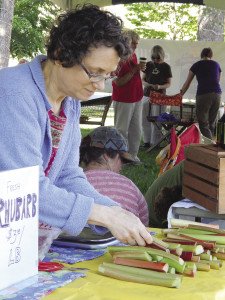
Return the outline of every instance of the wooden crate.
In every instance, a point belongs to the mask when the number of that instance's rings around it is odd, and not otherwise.
[[[183,194],[186,198],[190,199],[213,212],[220,214],[225,214],[225,150],[215,145],[191,144],[185,148],[185,153],[186,159],[184,163],[183,191]]]

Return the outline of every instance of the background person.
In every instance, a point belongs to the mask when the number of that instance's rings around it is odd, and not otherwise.
[[[133,159],[129,155],[126,142],[122,135],[113,127],[102,126],[95,129],[88,135],[82,139],[80,154],[81,153],[80,160],[84,166],[85,174],[88,180],[95,188],[98,192],[109,197],[121,205],[125,209],[133,213],[141,220],[144,225],[148,226],[149,219],[148,216],[148,210],[146,200],[136,185],[129,179],[119,173],[121,170],[123,162],[128,162]]]
[[[184,198],[182,195],[182,186],[184,167],[184,161],[181,162],[165,172],[158,177],[156,179],[148,189],[145,195],[145,198],[147,202],[149,213],[149,225],[153,227],[162,228],[167,228],[167,214],[170,207],[173,203],[179,201]]]
[[[165,56],[165,53],[162,47],[156,44],[151,50],[151,61],[147,62],[145,71],[142,79],[144,87],[144,95],[142,103],[143,103],[142,117],[142,121],[143,139],[144,143],[143,147],[148,148],[156,143],[160,139],[161,135],[161,131],[153,124],[147,121],[147,117],[149,113],[149,109],[152,116],[156,116],[160,114],[165,112],[167,106],[151,105],[151,107],[149,103],[149,99],[150,91],[156,91],[163,94],[166,94],[166,89],[170,87],[172,75],[171,68],[164,60]]]
[[[113,90],[112,92],[112,96],[114,108],[114,124],[117,130],[123,135],[126,140],[128,144],[128,152],[132,155],[134,163],[140,163],[140,160],[137,155],[139,150],[142,129],[141,128],[141,122],[142,104],[141,100],[143,96],[143,90],[140,73],[141,69],[143,65],[138,64],[136,55],[134,51],[136,49],[139,42],[139,36],[134,30],[128,30],[124,32],[128,38],[130,42],[130,46],[132,50],[132,54],[127,60],[123,61],[121,60],[116,73],[116,79],[112,83]]]
[[[24,58],[21,58],[18,63],[19,64],[23,64],[28,62],[28,60]]]
[[[216,117],[219,110],[221,99],[221,90],[219,82],[220,80],[221,70],[220,66],[216,61],[212,60],[213,53],[211,48],[204,48],[201,53],[201,60],[193,64],[190,69],[186,80],[181,89],[183,96],[188,89],[195,75],[198,83],[196,97],[196,116],[199,126],[201,133],[206,137],[212,140],[214,133]]]
[[[120,58],[125,59],[130,52],[129,44],[122,32],[122,21],[109,12],[100,10],[98,6],[84,5],[60,15],[51,30],[47,46],[47,56],[43,55],[38,56],[28,63],[10,68],[0,69],[0,99],[2,106],[0,113],[1,127],[0,125],[1,146],[0,167],[1,171],[37,165],[40,171],[39,186],[39,221],[62,230],[72,235],[78,235],[84,227],[88,224],[99,233],[105,233],[105,226],[119,240],[125,243],[144,245],[151,242],[152,238],[143,224],[136,216],[120,207],[111,199],[98,193],[87,180],[82,170],[79,166],[79,149],[81,138],[79,123],[80,115],[80,100],[85,101],[97,90],[102,90],[106,79],[117,67]]]

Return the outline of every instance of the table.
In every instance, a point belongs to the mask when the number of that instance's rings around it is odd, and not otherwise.
[[[112,101],[111,97],[111,93],[101,92],[97,92],[87,101],[82,101],[81,104],[81,113],[80,124],[84,124],[97,125],[104,126],[108,111],[111,105]]]
[[[225,214],[219,214],[206,210],[201,209],[194,207],[188,208],[178,207],[174,207],[173,210],[174,216],[179,219],[180,218],[182,219],[186,217],[191,217],[194,219],[193,221],[201,222],[201,219],[205,218],[215,220],[225,220]]]
[[[183,281],[181,287],[178,289],[161,287],[149,285],[121,281],[100,275],[97,271],[99,265],[103,262],[110,262],[111,258],[108,253],[103,256],[93,260],[79,263],[76,264],[77,267],[85,267],[90,269],[86,278],[79,279],[69,284],[62,288],[56,290],[51,294],[43,298],[45,300],[120,300],[188,300],[192,299],[195,300],[225,300],[225,261],[223,267],[219,270],[211,270],[208,272],[202,272],[198,271],[195,278],[183,277]]]
[[[187,128],[192,125],[195,121],[194,108],[195,110],[195,103],[192,102],[182,101],[182,106],[170,106],[171,110],[170,112],[175,118],[176,116],[176,120],[170,121],[158,121],[158,116],[147,116],[147,120],[151,123],[153,123],[157,128],[157,129],[161,131],[161,138],[158,139],[156,143],[150,146],[146,151],[146,152],[150,152],[160,145],[163,140],[170,144],[170,140],[171,132],[172,127],[175,128],[177,136],[178,136]],[[188,110],[189,111],[184,113],[184,109]]]

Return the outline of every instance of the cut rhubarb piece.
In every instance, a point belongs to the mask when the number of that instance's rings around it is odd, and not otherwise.
[[[155,262],[143,261],[132,259],[117,257],[112,261],[116,264],[122,265],[129,266],[146,269],[150,269],[155,271],[164,272],[168,272],[169,266],[167,263]]]
[[[127,266],[117,265],[113,263],[102,262],[104,263],[101,263],[105,266],[108,266],[115,269],[122,269],[129,273],[136,274],[136,275],[149,276],[151,275],[157,278],[174,278],[178,275],[169,274],[161,272],[157,272],[152,270],[143,269],[134,267]],[[181,275],[178,276],[182,277]]]
[[[170,250],[170,253],[178,256],[182,256],[181,255],[183,251],[183,248],[180,247],[172,250]]]
[[[153,237],[153,243],[161,246],[165,248],[168,248],[168,244],[157,238],[153,236],[152,239]]]
[[[221,253],[225,253],[225,249],[224,245],[219,245],[217,242],[215,248],[211,249],[213,250],[211,251],[216,253],[219,252]]]
[[[197,270],[202,271],[210,271],[210,266],[209,262],[205,263],[204,263],[200,261],[201,262],[196,262],[196,264]]]
[[[210,227],[206,227],[201,225],[190,224],[189,223],[188,228],[197,229],[205,231],[209,231],[215,233],[221,234],[225,234],[225,230],[223,229],[214,228]]]
[[[175,268],[169,266],[169,268],[168,273],[172,274],[176,274],[176,272]]]
[[[116,265],[112,264],[109,264],[105,265],[104,263],[100,265],[98,269],[101,274],[120,280],[139,283],[168,287],[175,288],[179,288],[183,279],[180,276],[172,274],[166,274],[158,272],[147,270],[143,270],[148,272],[150,272],[149,273],[142,275],[138,273],[137,275],[136,270],[141,270],[141,269],[130,267]],[[154,273],[157,273],[163,275],[168,275],[165,277],[161,277],[163,278],[154,275]]]
[[[190,267],[186,265],[184,270],[183,273],[185,275],[191,277],[195,277],[197,270],[196,264],[195,267]]]
[[[170,244],[173,243],[177,243],[181,245],[196,245],[197,243],[197,242],[189,240],[176,239],[166,238],[167,239],[162,239],[165,241]]]
[[[161,232],[163,235],[167,235],[168,233],[172,233],[176,232],[177,228],[163,228],[162,230],[161,228]]]
[[[225,253],[214,253],[213,256],[217,257],[219,259],[225,260]]]
[[[161,250],[162,250],[169,253],[171,251],[169,249],[162,246],[158,244],[155,244],[154,242],[151,244],[146,244],[146,246],[144,247],[151,248]]]
[[[173,250],[181,247],[181,244],[177,243],[168,243],[168,248],[169,250]]]
[[[114,252],[125,251],[138,251],[138,252],[142,251],[146,252],[151,256],[154,258],[154,256],[168,257],[169,258],[176,261],[180,264],[184,264],[184,261],[177,256],[174,255],[166,252],[165,251],[151,248],[138,246],[110,246],[109,248],[108,246],[108,250],[112,256]]]
[[[200,262],[200,256],[194,256],[193,254],[191,261],[194,262]]]
[[[194,255],[198,255],[204,252],[204,249],[202,245],[182,245],[183,251],[188,252],[193,252]]]
[[[185,237],[190,237],[200,241],[200,240],[208,242],[214,242],[225,245],[225,236],[212,235],[196,234],[185,234]],[[184,236],[183,234],[182,236]],[[203,246],[204,248],[204,245]]]
[[[193,224],[202,226],[211,228],[215,228],[219,229],[219,225],[215,224],[208,224],[196,222],[187,220],[179,219],[173,219],[173,218],[169,221],[171,222],[171,226],[174,227],[178,228],[181,227],[185,227],[189,225],[189,224]]]
[[[213,241],[208,242],[207,240],[202,240],[197,238],[190,235],[178,234],[180,235],[176,234],[168,234],[168,238],[176,239],[180,241],[178,242],[181,243],[180,240],[182,240],[182,239],[186,241],[190,240],[191,242],[191,240],[195,242],[198,242],[196,243],[202,245],[204,249],[207,249],[212,250],[215,246],[216,243]]]
[[[212,255],[207,253],[203,253],[201,255],[200,253],[200,258],[201,262],[203,260],[209,261],[212,261]]]
[[[210,268],[218,270],[220,269],[222,265],[221,265],[220,261],[212,261],[202,260],[201,258],[200,263],[203,263],[211,265],[210,266]]]
[[[152,261],[152,257],[145,251],[146,252],[130,251],[118,251],[120,252],[115,252],[111,253],[113,258],[119,257],[123,257],[133,259],[145,261]]]
[[[183,251],[180,257],[185,261],[187,262],[188,261],[192,261],[193,256],[193,252],[189,252]]]
[[[167,263],[169,266],[175,268],[176,272],[180,273],[184,273],[183,272],[185,268],[186,263],[184,261],[184,264],[180,265],[182,264],[180,264],[176,261],[169,259],[171,258],[164,257],[161,262]]]
[[[177,231],[178,234],[201,234],[199,235],[205,234],[210,235],[214,235],[215,233],[211,231],[204,230],[189,228],[179,228]]]
[[[197,270],[196,264],[193,262],[190,261],[186,262],[186,268],[191,268],[189,269]]]

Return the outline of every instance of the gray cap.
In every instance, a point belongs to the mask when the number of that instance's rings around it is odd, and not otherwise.
[[[134,161],[133,157],[128,153],[128,149],[126,141],[122,135],[118,132],[116,128],[108,126],[100,126],[92,131],[91,133],[82,140],[81,147],[95,147],[110,150],[114,150],[120,152],[121,157],[128,161]]]

